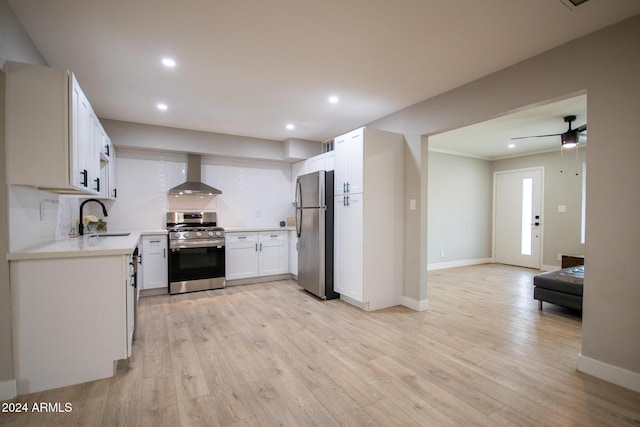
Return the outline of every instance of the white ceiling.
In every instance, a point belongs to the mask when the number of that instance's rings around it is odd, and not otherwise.
[[[561,150],[560,136],[540,137],[512,140],[513,138],[564,133],[568,130],[568,123],[564,122],[564,117],[571,115],[576,116],[576,120],[572,123],[572,128],[576,128],[587,123],[587,95],[581,95],[559,101],[528,108],[497,118],[435,135],[429,136],[429,149],[431,150],[480,158],[490,160],[521,156],[527,154]],[[580,146],[586,146],[588,132],[584,132],[580,137]],[[514,148],[508,145],[515,144]]]
[[[467,1],[457,0],[140,0],[7,0],[32,40],[51,66],[73,70],[99,117],[104,118],[279,140],[297,138],[321,141],[481,77],[603,27],[640,13],[639,0],[592,0],[572,10],[557,0],[516,1],[512,0]],[[160,62],[167,55],[178,61],[174,69],[164,69]],[[170,107],[164,113],[156,109],[157,102],[165,102]],[[331,94],[341,97],[337,105],[326,101]],[[296,125],[292,131],[285,128],[287,122]],[[519,134],[539,131],[522,130]]]

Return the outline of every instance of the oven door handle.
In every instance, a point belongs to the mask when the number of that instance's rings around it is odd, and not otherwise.
[[[215,239],[217,240],[199,241],[187,241],[189,240],[181,241],[170,241],[170,249],[183,249],[205,247],[224,247],[225,243],[224,239]]]

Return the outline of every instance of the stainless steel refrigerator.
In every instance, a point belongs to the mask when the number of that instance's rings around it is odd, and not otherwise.
[[[333,257],[334,247],[334,214],[333,201],[334,175],[333,171],[319,171],[297,177],[296,187],[296,223],[298,239],[298,284],[304,289],[322,299],[331,299],[338,298],[339,294],[334,291],[334,261]]]

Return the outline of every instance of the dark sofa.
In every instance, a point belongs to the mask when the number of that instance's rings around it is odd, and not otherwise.
[[[539,309],[542,310],[542,303],[543,301],[573,309],[582,310],[584,270],[584,266],[580,265],[542,273],[534,276],[534,299],[539,300]]]

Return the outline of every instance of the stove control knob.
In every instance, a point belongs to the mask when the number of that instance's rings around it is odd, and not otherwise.
[[[189,236],[189,234],[190,233],[187,232],[183,233],[183,237],[186,238],[190,237]]]
[[[176,238],[180,238],[180,234],[181,233],[177,232],[175,234],[174,232],[174,237]]]
[[[223,234],[219,231],[216,231],[215,233],[217,237],[218,235],[218,237],[222,235]]]
[[[209,231],[208,234],[209,237],[211,237],[215,234],[211,231]]]
[[[196,236],[199,237],[201,237],[202,233],[200,232],[196,232]]]

